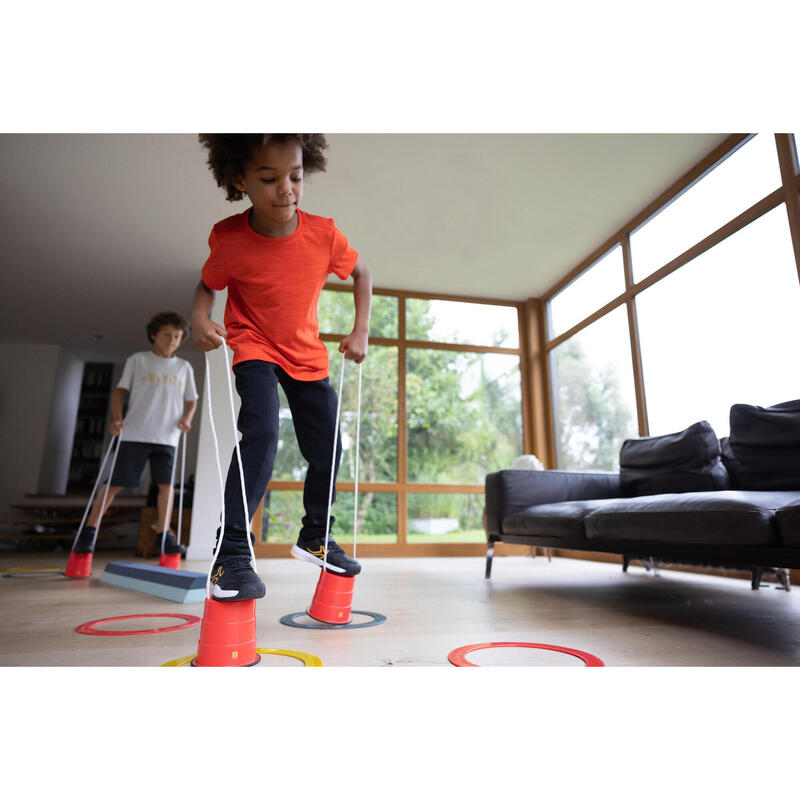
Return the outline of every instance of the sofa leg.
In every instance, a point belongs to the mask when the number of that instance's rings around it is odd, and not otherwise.
[[[758,590],[760,586],[763,569],[762,567],[753,567],[752,571],[751,590]]]
[[[623,572],[627,572],[629,564],[630,564],[630,556],[626,554],[623,554],[622,559],[622,566]]]
[[[494,542],[491,541],[487,542],[486,560],[485,579],[490,579],[491,576],[492,562],[494,551]]]
[[[775,571],[776,576],[780,585],[775,588],[783,589],[788,592],[790,591],[790,581],[789,574],[786,569],[781,568],[777,568]]]

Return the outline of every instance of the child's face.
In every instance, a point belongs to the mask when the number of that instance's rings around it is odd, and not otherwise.
[[[181,343],[183,335],[183,330],[171,325],[164,325],[158,331],[153,340],[153,349],[156,354],[162,357],[171,357]]]
[[[246,193],[259,215],[273,222],[285,224],[293,219],[302,197],[303,186],[302,150],[298,142],[274,142],[254,150],[246,165],[244,175],[233,184],[240,190]]]

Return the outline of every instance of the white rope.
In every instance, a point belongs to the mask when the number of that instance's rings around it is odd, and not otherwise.
[[[358,393],[356,423],[355,467],[354,507],[353,538],[353,559],[356,560],[357,524],[358,514],[358,491],[359,469],[360,435],[361,400],[362,390],[362,368],[363,362],[358,364]]]
[[[208,409],[216,460],[220,488],[221,514],[221,523],[220,534],[217,540],[216,546],[209,567],[207,577],[206,588],[207,598],[211,598],[211,577],[213,566],[216,561],[221,546],[225,528],[225,504],[224,500],[225,494],[220,457],[218,440],[213,417],[213,409],[211,397],[211,386],[209,352],[205,351],[205,379],[207,390]]]
[[[251,564],[254,571],[257,570],[255,555],[251,538],[251,528],[249,511],[247,501],[243,468],[240,451],[239,434],[236,423],[234,407],[234,403],[233,390],[231,378],[231,368],[228,359],[227,344],[223,342],[223,352],[225,359],[230,404],[231,418],[236,452],[239,468],[246,536],[251,556]]]
[[[213,418],[209,353],[205,352],[205,371],[209,412],[209,417],[214,445],[221,496],[221,523],[220,534],[212,557],[207,576],[206,589],[207,597],[211,599],[211,574],[221,548],[225,532],[225,488],[220,457],[218,440]],[[251,529],[247,504],[244,476],[239,444],[238,431],[236,426],[232,382],[230,376],[231,371],[227,351],[228,344],[223,342],[222,346],[225,359],[230,403],[231,417],[233,426],[235,446],[239,468],[247,541],[251,556],[252,569],[256,571],[256,561],[250,533]]]
[[[169,487],[170,488],[163,522],[160,533],[162,537],[161,546],[161,555],[164,555],[165,551],[166,533],[171,516],[172,508],[173,504],[174,486],[177,462],[177,452],[180,446],[180,439],[183,435],[182,430],[179,435],[179,442],[174,454]]]
[[[122,438],[122,433],[117,435],[116,443],[109,472],[108,479],[105,485],[100,517],[98,521],[92,543],[92,550],[93,550],[97,540],[103,517],[106,511],[106,503],[111,482]]]
[[[116,437],[112,436],[109,441],[108,447],[102,460],[100,468],[86,507],[85,511],[79,526],[71,549],[74,550],[85,523],[90,511],[93,501],[102,477],[107,460],[115,443]]]
[[[184,496],[185,469],[186,453],[186,445],[187,435],[183,432],[182,440],[183,444],[182,449],[181,476],[180,481],[180,489],[178,511],[177,536],[177,540],[179,544],[182,534],[182,516]]]
[[[334,436],[332,461],[328,503],[326,519],[326,528],[324,548],[323,570],[326,570],[327,562],[328,544],[330,528],[330,519],[333,491],[335,479],[335,472],[341,404],[342,389],[343,385],[345,361],[345,357],[343,352],[342,360],[339,391],[337,399],[337,406]]]

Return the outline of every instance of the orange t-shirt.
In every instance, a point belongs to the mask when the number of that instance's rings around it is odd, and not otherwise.
[[[295,379],[309,381],[328,377],[328,357],[325,345],[319,338],[317,307],[320,294],[329,274],[334,273],[343,281],[350,275],[359,256],[331,219],[308,214],[298,209],[298,225],[295,232],[286,237],[272,238],[259,235],[249,226],[249,210],[227,218],[215,224],[209,237],[210,254],[202,270],[202,283],[214,290],[229,289],[224,319],[228,343],[234,351],[234,364],[249,360],[261,360],[277,364]]]

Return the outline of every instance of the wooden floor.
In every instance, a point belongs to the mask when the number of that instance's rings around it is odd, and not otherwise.
[[[319,570],[292,559],[259,561],[259,571],[267,586],[267,596],[257,603],[258,647],[296,650],[318,656],[326,667],[450,667],[448,653],[464,645],[494,641],[540,642],[590,652],[610,666],[792,666],[800,664],[800,591],[775,590],[773,583],[755,592],[745,580],[662,571],[659,577],[635,565],[625,575],[619,566],[566,559],[496,557],[491,581],[483,579],[484,560],[479,558],[362,559],[364,571],[356,580],[353,610],[375,611],[388,617],[384,624],[361,629],[305,630],[280,624],[283,614],[305,611],[313,594]],[[102,583],[98,580],[108,560],[136,560],[130,552],[101,551],[95,555],[92,579],[69,580],[57,573],[0,578],[0,666],[154,666],[195,653],[200,627],[149,635],[93,636],[76,633],[74,627],[91,620],[133,614],[183,613],[202,616],[203,603],[181,604]],[[551,651],[516,648],[498,648],[471,653],[470,660],[481,666],[543,666],[584,667],[577,658]],[[0,568],[65,566],[65,553],[0,553]],[[265,655],[259,667],[303,666],[296,659]],[[129,627],[157,627],[172,624],[167,618],[128,623]],[[207,562],[187,561],[182,568],[205,573]]]

